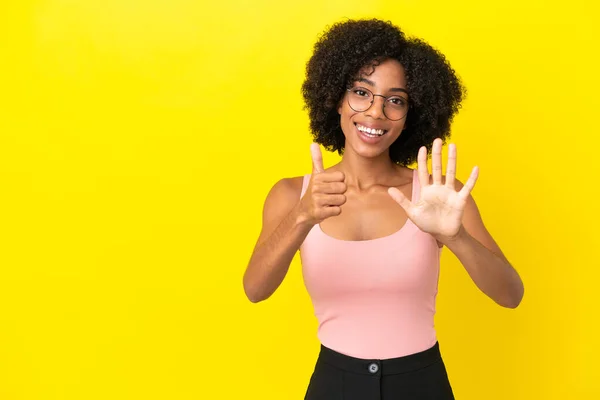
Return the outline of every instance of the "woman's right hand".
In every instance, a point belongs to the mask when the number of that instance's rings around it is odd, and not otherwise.
[[[302,221],[313,225],[318,224],[327,218],[341,214],[341,207],[346,201],[345,193],[347,189],[345,182],[345,176],[343,172],[339,171],[326,172],[324,168],[321,150],[317,143],[312,143],[311,147],[312,167],[312,174],[305,193],[300,200],[300,215]]]

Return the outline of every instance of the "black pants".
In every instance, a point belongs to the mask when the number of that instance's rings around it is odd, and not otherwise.
[[[452,390],[440,352],[438,342],[433,347],[425,351],[398,358],[382,360],[368,360],[350,357],[321,346],[321,350],[305,396],[305,400],[450,400],[454,399]]]

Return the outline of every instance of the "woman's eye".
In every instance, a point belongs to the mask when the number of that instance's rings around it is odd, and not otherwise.
[[[400,106],[404,106],[406,103],[404,99],[402,98],[392,98],[388,100],[391,102],[395,105]]]
[[[367,96],[367,95],[366,91],[359,89],[357,89],[353,92],[359,96]]]

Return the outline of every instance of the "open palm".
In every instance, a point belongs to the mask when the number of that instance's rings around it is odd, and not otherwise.
[[[455,187],[456,159],[456,147],[453,143],[449,147],[447,169],[445,183],[442,174],[442,139],[436,139],[433,144],[432,155],[432,178],[430,183],[430,176],[427,165],[427,149],[423,146],[418,152],[418,175],[420,186],[420,196],[414,204],[396,188],[390,188],[388,191],[392,198],[402,206],[411,221],[421,230],[438,238],[452,238],[458,233],[462,224],[462,218],[468,197],[474,186],[478,176],[478,167],[474,168],[469,178],[461,190],[457,191]]]

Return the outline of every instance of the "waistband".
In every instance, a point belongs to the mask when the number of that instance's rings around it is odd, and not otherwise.
[[[323,362],[342,370],[349,372],[360,374],[372,375],[376,374],[381,375],[390,375],[408,372],[423,368],[442,360],[438,341],[432,347],[424,351],[396,358],[386,359],[381,360],[377,359],[362,359],[342,354],[322,345],[319,353],[318,362]]]

